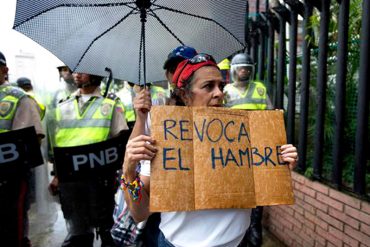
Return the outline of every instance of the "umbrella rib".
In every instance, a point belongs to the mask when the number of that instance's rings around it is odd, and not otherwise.
[[[58,8],[65,7],[111,7],[122,6],[126,6],[130,8],[135,9],[135,7],[131,7],[130,4],[134,4],[136,2],[134,1],[130,2],[122,3],[113,3],[95,4],[62,4],[46,9],[43,11],[35,15],[34,15],[19,23],[14,25],[13,28],[14,29],[31,20],[43,14]]]
[[[202,16],[189,13],[185,12],[175,9],[160,5],[152,3],[152,7],[153,5],[159,8],[160,9],[164,9],[173,12],[190,16],[197,18],[206,20],[214,23],[219,26],[225,31],[231,35],[240,45],[244,47],[244,44],[241,42],[240,42],[238,38],[226,28],[218,22],[210,18]]]
[[[153,12],[155,11],[150,10],[151,13],[153,17],[157,19],[160,24],[173,36],[181,45],[184,45],[183,41],[181,41],[179,37],[177,37],[161,19]]]
[[[88,51],[94,43],[104,35],[113,29],[126,19],[129,16],[133,13],[135,9],[133,9],[116,23],[105,31],[95,38],[94,39],[87,48],[79,60],[77,64],[74,68],[73,70],[74,72],[79,65]]]

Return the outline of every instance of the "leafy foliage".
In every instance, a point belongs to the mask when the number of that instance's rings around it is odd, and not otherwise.
[[[361,27],[362,5],[362,0],[351,0],[350,5],[349,32],[346,90],[345,124],[344,137],[345,148],[343,173],[343,182],[345,186],[352,187],[353,183],[354,160],[356,127],[358,75],[360,56],[360,48],[359,44]],[[325,126],[324,127],[324,154],[322,174],[323,178],[330,181],[333,164],[333,145],[335,134],[335,94],[336,78],[337,46],[339,21],[338,17],[339,9],[339,4],[335,1],[331,1],[330,10],[330,20],[328,38],[329,38],[327,67],[328,77],[326,93]],[[312,164],[314,148],[314,139],[316,119],[317,99],[316,78],[318,69],[318,49],[320,25],[320,14],[316,9],[308,22],[312,33],[306,37],[312,47],[311,60],[311,66],[310,97],[309,116],[307,161],[308,167],[305,174],[312,177]],[[367,185],[370,186],[370,176],[368,173],[367,178]]]

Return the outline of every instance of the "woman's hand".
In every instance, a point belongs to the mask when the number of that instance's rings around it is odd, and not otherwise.
[[[147,119],[146,118],[147,113],[150,111],[152,105],[151,101],[151,97],[150,92],[148,88],[143,88],[138,92],[137,93],[135,99],[134,97],[133,105],[137,115],[137,117],[142,117],[143,119]]]
[[[157,148],[154,145],[155,141],[152,137],[145,135],[140,135],[129,140],[126,146],[125,156],[124,161],[123,167],[122,167],[125,178],[129,181],[133,181],[136,176],[136,168],[140,160],[150,160],[154,158],[157,152]]]
[[[291,144],[287,144],[282,146],[281,147],[281,153],[282,159],[284,162],[288,162],[289,166],[289,167],[291,170],[295,168],[297,164],[298,159],[298,155],[296,147]]]

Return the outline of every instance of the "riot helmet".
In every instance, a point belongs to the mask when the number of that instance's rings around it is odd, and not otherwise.
[[[62,64],[58,66],[57,65],[57,69],[59,73],[59,78],[61,79],[68,84],[74,84],[74,82],[71,69],[67,66],[63,64]]]
[[[230,65],[230,72],[232,80],[233,81],[247,82],[252,79],[254,78],[254,64],[253,60],[248,54],[240,53],[234,56],[231,61]]]

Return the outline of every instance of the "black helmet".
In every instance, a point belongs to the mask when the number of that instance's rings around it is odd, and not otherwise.
[[[2,52],[0,52],[0,65],[2,65],[6,66],[6,59]]]
[[[19,87],[30,86],[32,86],[31,81],[29,78],[25,77],[21,77],[19,78],[18,78],[16,82]]]
[[[243,53],[238,53],[240,54],[236,54],[232,59],[230,65],[230,73],[232,81],[248,81],[254,77],[254,63],[252,58],[247,54]],[[250,72],[247,76],[246,78],[239,78],[236,73],[238,68],[242,68],[240,67],[246,67],[249,71]]]

